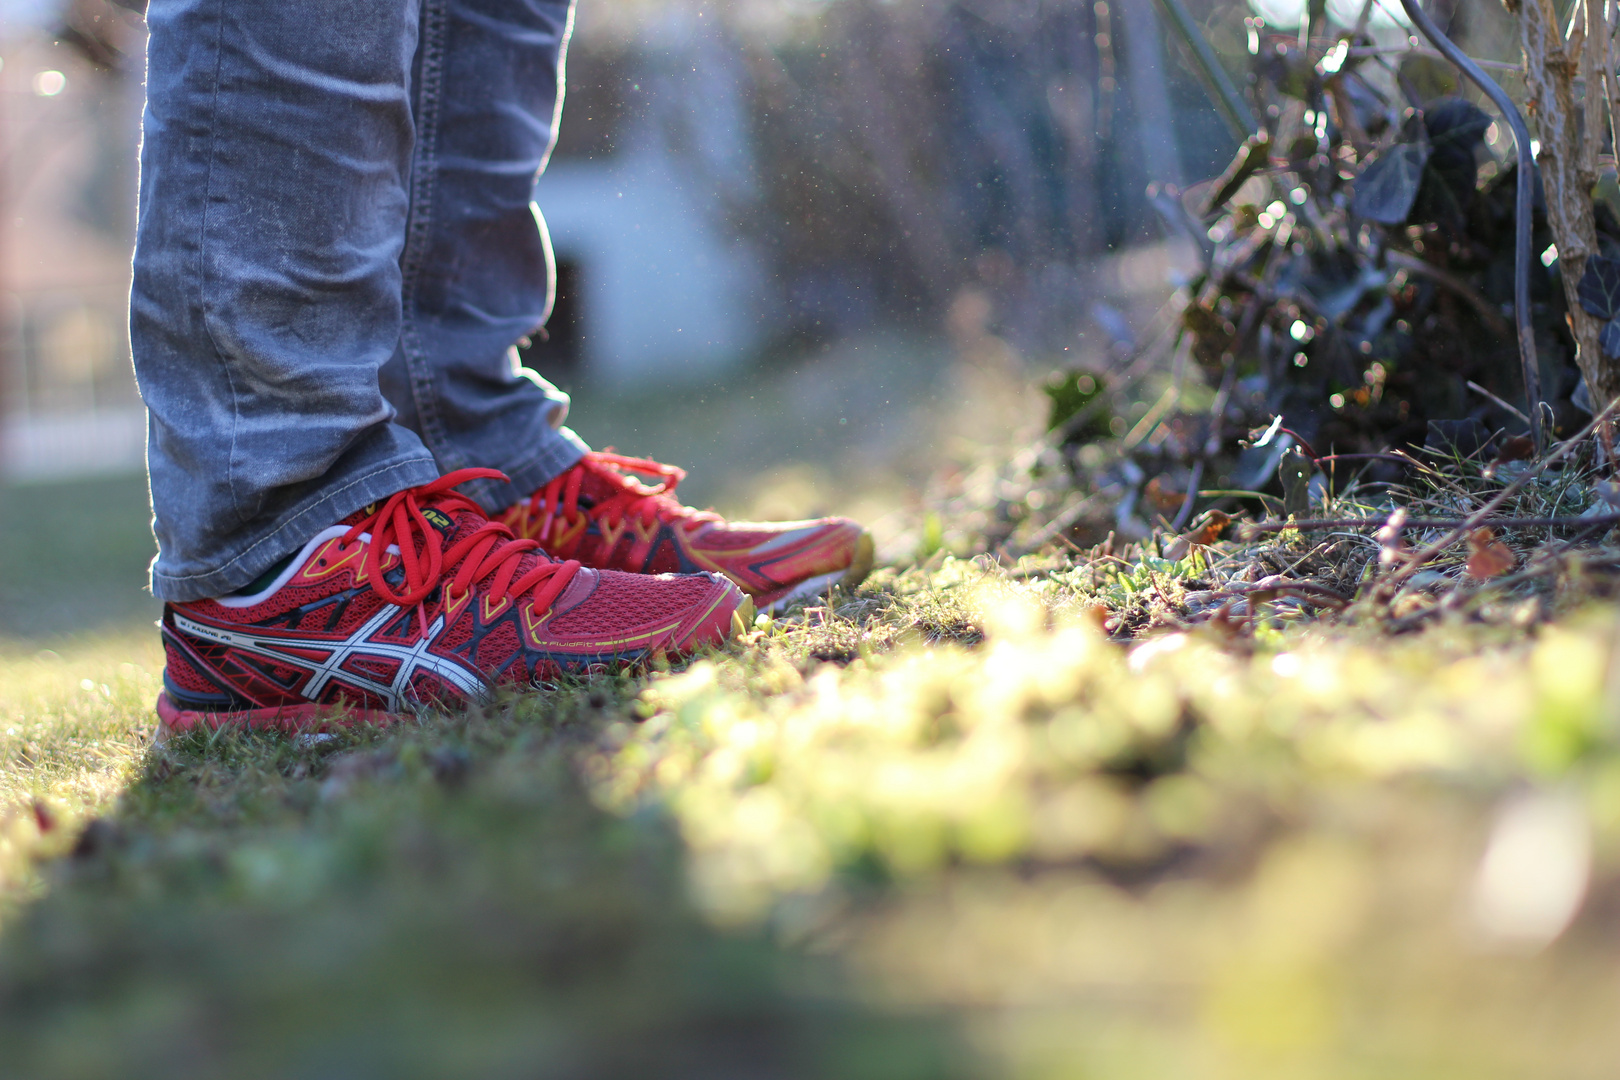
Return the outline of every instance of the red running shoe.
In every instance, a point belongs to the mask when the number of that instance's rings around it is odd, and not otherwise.
[[[585,568],[578,561],[553,562],[531,540],[519,540],[452,487],[478,477],[505,478],[493,470],[467,468],[373,505],[310,540],[270,584],[254,594],[166,605],[161,623],[167,662],[158,708],[162,728],[173,731],[232,722],[279,729],[307,729],[341,706],[358,722],[388,722],[417,704],[458,702],[478,697],[497,684],[521,686],[719,643],[751,624],[754,606],[729,580],[712,574],[646,576]]]
[[[685,506],[672,496],[686,472],[676,467],[610,453],[590,452],[575,466],[496,517],[518,536],[537,540],[548,553],[598,568],[650,573],[709,571],[727,575],[762,607],[774,608],[789,600],[819,593],[835,583],[852,589],[868,576],[873,564],[873,541],[857,522],[842,518],[772,523],[727,522],[718,514]],[[659,480],[650,487],[631,473]]]

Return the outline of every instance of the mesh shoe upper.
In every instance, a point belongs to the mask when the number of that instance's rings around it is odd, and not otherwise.
[[[265,594],[166,605],[162,625],[167,652],[166,693],[179,708],[215,711],[264,710],[316,703],[396,713],[412,703],[466,699],[495,684],[523,684],[719,642],[726,637],[743,595],[728,581],[714,575],[646,576],[597,570],[544,557],[532,541],[519,540],[450,487],[493,471],[467,469],[368,509],[313,539]]]
[[[726,575],[762,604],[774,603],[803,586],[839,579],[848,587],[858,583],[871,568],[871,540],[856,522],[842,518],[770,523],[726,522],[720,515],[682,505],[673,495],[685,472],[674,466],[609,453],[591,452],[575,466],[497,517],[518,536],[537,540],[548,553],[593,567],[648,573],[707,571]],[[657,479],[656,484],[644,484],[635,474]]]

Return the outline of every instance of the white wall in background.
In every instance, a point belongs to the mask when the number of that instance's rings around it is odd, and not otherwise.
[[[588,380],[608,383],[649,379],[673,381],[706,375],[739,359],[759,343],[768,328],[762,321],[758,263],[749,250],[717,231],[702,207],[676,183],[668,156],[645,151],[620,154],[606,162],[555,162],[537,185],[535,198],[544,215],[558,259],[578,267],[583,371]]]
[[[739,62],[731,49],[691,13],[667,12],[647,26],[639,60],[624,70],[631,87],[626,121],[611,154],[599,159],[555,159],[535,188],[535,198],[547,222],[557,257],[577,267],[582,341],[582,376],[591,381],[657,380],[674,382],[707,375],[748,355],[779,325],[781,314],[764,277],[764,264],[728,219],[728,208],[753,201],[753,154]]]

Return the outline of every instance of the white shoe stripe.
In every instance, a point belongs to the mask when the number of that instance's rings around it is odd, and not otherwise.
[[[426,671],[443,679],[469,698],[481,694],[488,685],[480,674],[454,660],[427,651],[446,627],[442,613],[419,640],[409,647],[369,639],[403,612],[396,605],[386,605],[341,642],[267,634],[249,630],[230,630],[201,623],[175,610],[173,616],[176,630],[308,672],[310,676],[298,693],[315,702],[330,682],[337,681],[386,699],[388,711],[400,711],[410,702],[406,695],[411,680],[418,671]],[[340,666],[354,656],[398,661],[399,667],[392,681],[386,685]],[[317,662],[282,650],[331,650],[324,660]]]

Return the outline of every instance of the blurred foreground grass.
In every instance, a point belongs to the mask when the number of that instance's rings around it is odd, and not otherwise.
[[[572,773],[576,747],[594,738],[593,712],[622,704],[630,684],[610,683],[590,690],[529,698],[477,717],[434,718],[393,733],[363,731],[303,742],[241,733],[192,738],[162,751],[140,750],[150,703],[110,699],[124,726],[113,752],[91,750],[80,736],[109,712],[94,690],[34,699],[60,737],[39,734],[9,796],[37,792],[11,815],[0,847],[9,905],[0,957],[0,1075],[30,1077],[330,1076],[334,1077],[699,1075],[868,1077],[957,1075],[947,1036],[925,1020],[869,1015],[837,992],[837,973],[774,948],[762,934],[722,935],[707,927],[681,898],[678,846],[660,820],[624,821],[596,809]],[[109,815],[88,821],[101,793],[48,763],[77,757],[109,786],[131,782]],[[47,896],[29,865],[52,853]],[[89,649],[62,662],[89,671],[101,656]],[[3,677],[32,660],[0,664]]]
[[[1122,648],[1103,639],[1087,597],[1056,576],[1007,574],[949,560],[929,571],[882,572],[856,595],[759,625],[752,641],[674,672],[598,680],[396,729],[295,740],[233,732],[153,750],[143,744],[157,656],[117,637],[58,656],[11,653],[0,660],[6,814],[0,982],[0,1072],[22,1076],[802,1076],[1577,1077],[1609,1075],[1620,1044],[1620,732],[1615,723],[1620,618],[1597,610],[1526,639],[1454,623],[1404,638],[1304,625],[1238,640],[1211,628]]]

